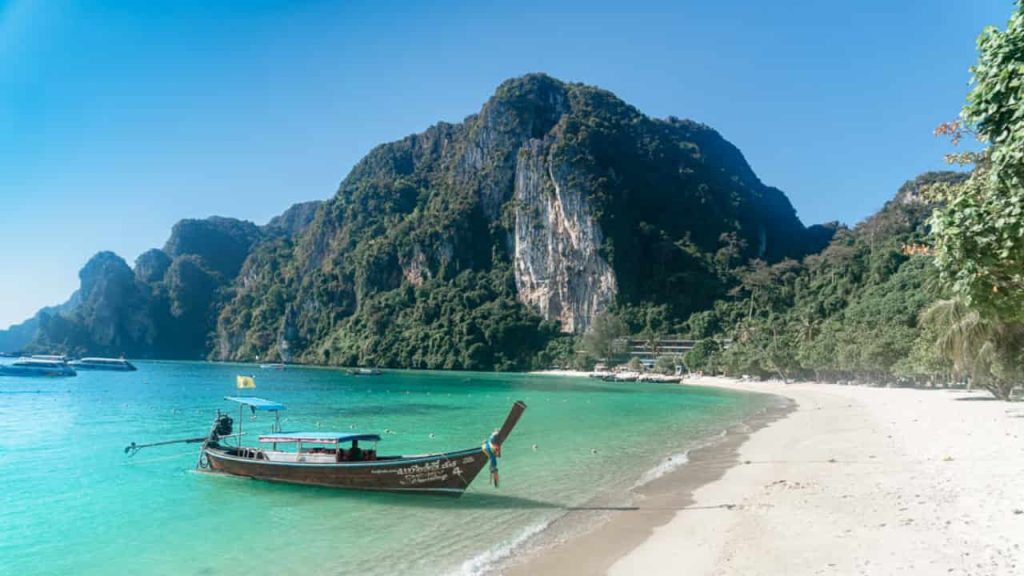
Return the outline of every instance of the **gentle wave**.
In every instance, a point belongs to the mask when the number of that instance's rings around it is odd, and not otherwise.
[[[723,438],[729,433],[727,429],[695,445],[680,453],[669,455],[656,465],[644,473],[634,484],[632,488],[634,490],[640,488],[661,477],[680,468],[689,462],[689,455],[692,450],[705,447]]]
[[[531,538],[541,533],[551,525],[552,521],[547,521],[526,527],[517,536],[486,551],[464,562],[460,570],[454,573],[463,576],[479,576],[495,568],[504,560],[511,556],[513,552]]]
[[[503,561],[511,557],[516,550],[525,545],[527,541],[545,531],[554,524],[555,519],[549,521],[530,526],[525,529],[513,539],[502,543],[464,562],[460,570],[452,573],[463,576],[479,576],[487,573],[503,565]],[[691,450],[704,447],[723,438],[728,434],[728,429],[722,431],[682,452],[669,455],[653,467],[644,472],[634,484],[632,490],[638,489],[651,482],[682,467],[689,462],[689,454]]]
[[[688,456],[689,450],[668,456],[652,468],[646,471],[636,482],[633,486],[633,490],[639,488],[679,468],[689,462]]]

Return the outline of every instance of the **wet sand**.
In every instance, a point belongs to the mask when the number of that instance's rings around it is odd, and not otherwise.
[[[500,573],[517,576],[527,576],[541,574],[602,574],[608,571],[616,561],[643,543],[656,527],[666,524],[680,511],[707,509],[694,503],[693,493],[697,488],[721,478],[726,471],[739,463],[739,449],[753,432],[787,415],[797,407],[793,401],[780,397],[770,401],[770,406],[720,436],[708,439],[687,452],[687,463],[633,491],[633,505],[623,506],[583,508],[572,511],[547,528],[552,532],[574,532],[567,524],[589,524],[590,529],[566,542],[542,551],[504,568]],[[596,513],[605,516],[604,523],[593,517]]]

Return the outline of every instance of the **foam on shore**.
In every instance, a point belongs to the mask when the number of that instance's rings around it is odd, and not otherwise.
[[[499,566],[501,562],[510,557],[515,550],[523,545],[532,538],[539,535],[550,526],[552,521],[538,523],[525,528],[513,538],[494,547],[462,563],[461,569],[452,575],[477,576],[485,574]]]

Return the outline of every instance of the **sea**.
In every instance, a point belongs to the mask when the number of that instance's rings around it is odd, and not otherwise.
[[[340,369],[312,368],[261,369],[257,365],[192,362],[137,362],[138,372],[83,372],[66,380],[0,377],[0,575],[207,575],[378,574],[433,575],[486,573],[542,538],[553,521],[569,513],[627,505],[638,486],[686,462],[686,451],[765,408],[766,397],[692,386],[607,382],[563,376],[458,372],[388,371],[379,376],[353,376]],[[196,472],[198,444],[173,444],[126,455],[126,445],[200,436],[207,432],[218,408],[238,417],[238,407],[223,398],[240,392],[285,403],[282,419],[284,431],[337,430],[381,433],[380,454],[423,454],[478,446],[502,423],[514,400],[523,400],[529,407],[502,450],[499,488],[491,486],[486,469],[461,498],[355,492],[271,483]],[[244,412],[242,425],[249,442],[272,426],[272,414]],[[235,390],[236,375],[254,375],[255,390]]]

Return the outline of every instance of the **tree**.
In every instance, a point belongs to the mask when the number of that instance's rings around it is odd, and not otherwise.
[[[955,144],[966,134],[973,134],[989,147],[982,152],[956,155],[951,160],[976,165],[969,179],[962,184],[939,187],[931,194],[943,203],[932,216],[932,235],[936,250],[936,262],[941,278],[949,284],[954,298],[930,311],[929,316],[944,329],[939,344],[958,368],[969,371],[1001,398],[1007,398],[1014,383],[1022,381],[1017,365],[1020,338],[1024,331],[1024,225],[1024,1],[1019,0],[1005,31],[989,27],[978,37],[978,62],[972,67],[973,85],[959,121],[940,126],[936,133],[951,135]]]
[[[959,374],[973,378],[975,382],[987,389],[999,399],[1008,400],[1012,389],[1024,374],[1024,324],[991,320],[975,309],[970,308],[957,298],[937,301],[922,314],[924,324],[935,329],[935,347],[953,361],[953,370]]]
[[[654,371],[663,374],[675,374],[677,363],[676,359],[670,356],[660,356],[655,360]]]
[[[619,317],[609,312],[604,312],[595,318],[588,333],[583,337],[583,345],[585,350],[594,357],[603,360],[611,360],[625,353],[622,341],[629,333],[626,323]]]
[[[961,185],[941,187],[933,194],[945,204],[934,213],[932,222],[937,254],[936,262],[944,280],[951,282],[954,294],[972,308],[1006,319],[1024,319],[1024,239],[1020,232],[1024,223],[1024,2],[1019,2],[1005,32],[987,28],[978,39],[979,59],[973,68],[973,87],[961,115],[961,121],[940,126],[938,133],[951,134],[955,143],[966,133],[971,133],[989,146],[984,152],[955,155],[952,160],[976,164],[970,179]]]

